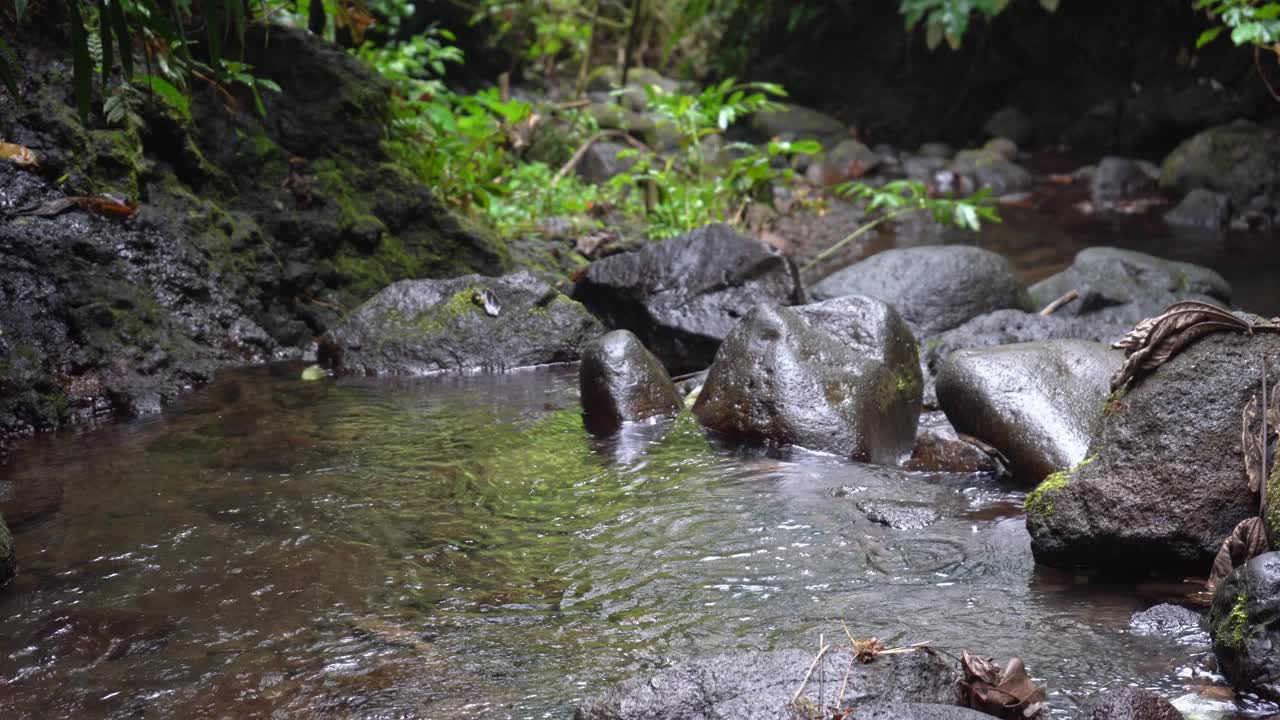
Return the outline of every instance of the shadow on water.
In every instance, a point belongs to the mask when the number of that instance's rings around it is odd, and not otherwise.
[[[746,453],[712,447],[690,418],[633,428],[611,440],[592,439],[580,427],[573,370],[558,369],[493,376],[386,381],[300,382],[295,368],[231,372],[159,417],[35,440],[10,465],[0,500],[40,508],[16,523],[21,577],[0,596],[0,717],[568,717],[576,699],[626,675],[706,652],[814,646],[819,632],[835,632],[842,617],[858,635],[1024,657],[1064,717],[1082,697],[1105,685],[1137,684],[1175,697],[1199,686],[1205,641],[1133,634],[1128,615],[1147,605],[1131,588],[1100,588],[1034,567],[1019,507],[1022,496],[981,477],[908,473],[804,453]],[[858,506],[866,501],[929,508],[938,519],[919,530],[896,530],[871,522]]]

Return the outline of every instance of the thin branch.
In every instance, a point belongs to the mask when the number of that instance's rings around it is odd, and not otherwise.
[[[1050,316],[1066,305],[1080,297],[1078,290],[1073,289],[1055,300],[1048,305],[1039,313],[1041,317],[1046,317]]]
[[[796,691],[791,700],[791,704],[795,704],[801,695],[814,669],[825,654],[831,648],[830,644],[823,643],[817,655],[812,662],[805,675],[800,686]],[[820,642],[823,642],[821,636],[820,637]]]
[[[1268,468],[1268,441],[1269,437],[1268,420],[1268,409],[1267,362],[1265,349],[1261,355],[1262,373],[1262,390],[1261,411],[1262,423],[1261,446],[1260,510],[1260,514],[1265,520],[1267,493],[1267,486],[1269,481]]]
[[[1280,94],[1267,77],[1261,66],[1260,57],[1261,48],[1255,45],[1254,52],[1254,63],[1257,71],[1264,84],[1269,92],[1276,101],[1280,101]]]
[[[889,220],[908,213],[924,210],[924,207],[913,206],[896,210],[858,228],[852,233],[825,250],[801,268],[802,273],[808,272],[819,263],[829,257],[849,243],[883,223]]]
[[[616,138],[622,139],[637,149],[643,152],[653,152],[650,148],[638,139],[620,130],[604,130],[590,137],[580,145],[573,155],[557,173],[550,186],[555,187],[570,172],[579,164],[587,152],[595,143],[605,139]]]

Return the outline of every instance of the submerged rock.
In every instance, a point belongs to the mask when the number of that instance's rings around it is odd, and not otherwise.
[[[1208,619],[1219,670],[1237,689],[1256,693],[1273,702],[1280,702],[1280,553],[1270,552],[1254,558],[1236,570],[1216,591]]]
[[[623,423],[678,413],[683,406],[682,397],[661,364],[632,333],[620,329],[584,344],[579,373],[584,422],[588,430],[596,434],[610,434],[621,428]]]
[[[1170,304],[1185,299],[1206,299],[1220,304],[1229,303],[1232,293],[1230,285],[1215,271],[1194,264],[1168,260],[1134,251],[1110,247],[1091,247],[1079,252],[1069,268],[1032,286],[1030,292],[1036,304],[1042,307],[1072,290],[1078,291],[1081,297],[1058,310],[1056,315],[1075,316],[1088,314],[1109,306],[1137,303],[1143,306],[1143,311],[1157,314]]]
[[[1150,196],[1157,192],[1157,179],[1159,175],[1159,168],[1148,162],[1129,158],[1109,156],[1102,159],[1093,172],[1090,181],[1090,200],[1099,205]]]
[[[797,716],[789,701],[803,683],[815,655],[810,651],[787,650],[768,652],[740,652],[687,662],[652,676],[628,679],[586,700],[576,709],[575,720],[724,720],[744,718],[755,720],[792,720]],[[805,697],[818,697],[818,678],[828,679],[823,688],[828,698],[835,695],[846,670],[850,670],[844,698],[845,706],[859,706],[870,701],[893,703],[930,703],[953,706],[958,700],[958,673],[949,663],[930,651],[883,656],[868,664],[851,662],[850,651],[827,652],[811,673]],[[966,718],[970,716],[960,715],[924,716],[920,718]]]
[[[498,371],[578,360],[581,344],[603,332],[598,322],[580,305],[524,272],[497,278],[473,275],[445,280],[406,280],[394,283],[361,306],[322,339],[320,361],[328,367],[353,375],[412,375],[451,371]]]
[[[1166,222],[1175,225],[1216,229],[1226,226],[1231,216],[1231,201],[1225,194],[1203,189],[1197,188],[1192,190],[1174,207],[1164,215]]]
[[[942,364],[937,381],[938,403],[956,429],[973,436],[1000,450],[1010,460],[1012,474],[1026,482],[1037,482],[1049,474],[1082,461],[1100,419],[1109,388],[1109,379],[1122,362],[1121,354],[1101,344],[1084,341],[1060,340],[956,351]]]
[[[789,444],[881,464],[896,464],[912,450],[921,404],[921,381],[914,337],[897,313],[885,303],[861,296],[850,296],[796,308],[761,306],[747,314],[722,345],[693,410],[704,426],[732,438],[751,442]]]
[[[1145,611],[1134,613],[1130,620],[1130,627],[1136,632],[1146,634],[1156,634],[1174,636],[1181,636],[1199,631],[1201,624],[1201,613],[1182,606],[1164,603],[1152,607]]]
[[[1257,499],[1247,488],[1240,449],[1242,408],[1260,387],[1260,354],[1280,355],[1280,336],[1259,334],[1253,337],[1227,332],[1205,336],[1175,356],[1124,394],[1108,398],[1100,429],[1089,449],[1092,463],[1051,478],[1027,498],[1028,527],[1036,560],[1047,565],[1094,568],[1110,572],[1136,571],[1205,575],[1220,545],[1240,521],[1257,513]]]
[[[868,501],[859,501],[856,506],[871,522],[895,529],[902,530],[911,530],[922,529],[929,526],[939,518],[937,511],[927,507],[916,505],[910,505],[889,501]]]
[[[664,242],[651,244],[637,251],[604,258],[591,264],[576,285],[574,296],[611,329],[630,329],[674,374],[702,370],[710,364],[721,342],[748,311],[760,304],[795,304],[803,299],[798,277],[791,261],[757,241],[737,233],[726,225],[711,225]]]
[[[1260,194],[1280,187],[1280,130],[1264,127],[1242,120],[1229,124],[1210,128],[1185,141],[1172,151],[1164,160],[1160,182],[1163,189],[1187,194],[1196,188],[1221,192],[1240,204]]]
[[[1147,690],[1135,688],[1119,688],[1105,691],[1087,703],[1084,716],[1085,720],[1183,720],[1182,714],[1165,699]]]
[[[811,295],[819,300],[848,295],[865,295],[893,305],[917,337],[926,337],[954,328],[979,315],[999,309],[1022,307],[1024,289],[1008,260],[993,252],[972,246],[928,246],[887,250],[830,275],[811,289]]]
[[[915,448],[910,459],[903,464],[904,469],[919,471],[957,473],[987,473],[1001,475],[1007,471],[1002,462],[982,447],[961,437],[941,411],[931,411],[922,415],[920,419]]]

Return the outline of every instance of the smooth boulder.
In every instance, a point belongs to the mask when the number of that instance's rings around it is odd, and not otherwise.
[[[590,265],[576,284],[574,296],[611,329],[629,329],[675,374],[702,370],[711,363],[718,347],[740,319],[758,304],[793,304],[802,301],[801,285],[793,263],[762,243],[742,235],[724,225],[716,224],[628,253],[603,258]]]
[[[1244,203],[1262,193],[1269,192],[1280,186],[1280,130],[1241,120],[1230,124],[1210,128],[1183,142],[1165,158],[1162,168],[1160,181],[1161,187],[1171,192],[1186,193],[1199,188],[1223,193],[1237,203]]]
[[[1103,205],[1150,196],[1156,194],[1159,169],[1149,162],[1127,158],[1110,156],[1102,159],[1094,171],[1090,180],[1090,198],[1095,204]]]
[[[981,149],[960,151],[951,162],[951,169],[957,173],[973,179],[977,187],[990,189],[995,195],[1005,195],[1029,190],[1033,183],[1033,176],[1026,170],[1012,161],[1011,155],[1016,153],[1016,146],[1013,146],[1013,153],[1009,152],[1010,141],[997,138]]]
[[[1270,552],[1254,558],[1234,572],[1216,591],[1209,615],[1209,624],[1219,670],[1237,689],[1256,693],[1273,702],[1280,702],[1280,552]]]
[[[1190,191],[1180,202],[1164,215],[1164,219],[1171,225],[1217,229],[1226,226],[1231,218],[1232,206],[1230,199],[1223,193],[1197,188]]]
[[[847,706],[858,706],[870,701],[929,703],[953,706],[958,700],[958,674],[948,661],[931,652],[916,652],[878,657],[874,663],[851,662],[850,651],[827,652],[809,674],[815,653],[801,649],[766,652],[746,651],[691,661],[650,676],[631,678],[581,702],[573,718],[580,720],[794,720],[796,709],[790,706],[791,698],[809,675],[803,697],[834,699],[847,669],[849,674],[843,702]]]
[[[579,374],[584,423],[588,430],[595,434],[610,434],[620,429],[624,423],[640,421],[659,416],[676,414],[683,406],[682,397],[661,364],[632,333],[618,329],[583,345]]]
[[[1085,458],[1091,437],[1097,429],[1112,374],[1121,364],[1121,354],[1102,344],[1075,340],[1059,340],[956,351],[943,363],[937,378],[938,404],[958,431],[974,436],[1001,451],[1009,459],[1014,477],[1033,483],[1058,470],[1075,465]]]
[[[1221,332],[1200,338],[1120,395],[1108,397],[1100,431],[1089,448],[1091,463],[1049,479],[1027,499],[1027,524],[1036,561],[1052,566],[1093,568],[1103,571],[1206,575],[1221,544],[1240,521],[1257,513],[1257,497],[1247,488],[1241,451],[1241,413],[1249,398],[1260,390],[1260,354],[1280,355],[1280,335]]]
[[[915,340],[906,324],[889,305],[865,296],[849,296],[794,309],[759,305],[730,334],[718,352],[693,411],[704,426],[729,438],[755,443],[793,445],[880,464],[897,464],[912,451],[920,410],[922,386]]]
[[[495,278],[473,275],[445,280],[406,280],[393,283],[362,305],[320,340],[320,360],[324,365],[349,375],[419,375],[450,371],[499,371],[578,360],[580,345],[603,332],[603,328],[583,307],[526,272]]]
[[[1091,247],[1079,252],[1069,268],[1032,286],[1030,292],[1037,306],[1043,307],[1074,289],[1081,295],[1078,299],[1062,307],[1056,314],[1068,316],[1084,315],[1106,307],[1136,303],[1161,308],[1183,299],[1208,299],[1223,304],[1230,302],[1232,291],[1230,285],[1214,270],[1190,263],[1168,260],[1139,252],[1111,247]]]
[[[994,252],[971,246],[928,246],[886,250],[837,272],[810,289],[811,297],[821,300],[848,295],[866,295],[893,305],[917,337],[926,337],[954,328],[975,317],[998,309],[1021,308],[1024,304],[1024,289],[1008,260]]]
[[[784,103],[776,110],[761,111],[752,115],[748,123],[751,130],[762,140],[767,140],[780,137],[800,140],[811,139],[836,143],[840,138],[848,136],[848,126],[839,120],[818,111],[798,105]]]

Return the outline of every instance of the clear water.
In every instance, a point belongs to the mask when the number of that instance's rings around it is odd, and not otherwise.
[[[581,428],[572,368],[491,376],[385,381],[300,382],[296,366],[233,372],[157,417],[35,440],[16,457],[0,487],[9,503],[63,497],[16,529],[22,575],[0,595],[0,718],[358,717],[363,718],[568,718],[578,699],[618,679],[701,654],[748,648],[817,647],[820,632],[832,638],[843,618],[855,634],[899,644],[927,641],[957,654],[964,647],[1002,658],[1018,654],[1048,686],[1060,717],[1101,686],[1140,685],[1172,697],[1190,692],[1222,693],[1202,671],[1205,639],[1136,635],[1128,626],[1130,614],[1168,596],[1187,594],[1191,585],[1105,586],[1034,567],[1020,509],[1022,495],[981,477],[904,473],[801,452],[781,457],[711,447],[691,421],[643,427],[614,442],[593,441]],[[895,530],[871,523],[854,505],[873,498],[928,506],[941,518],[923,530]]]

